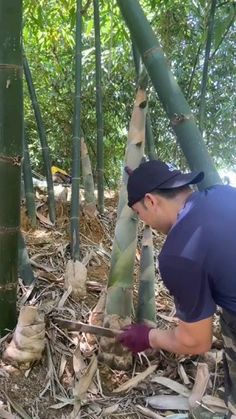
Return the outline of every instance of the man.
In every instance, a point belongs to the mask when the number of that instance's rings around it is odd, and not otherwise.
[[[224,357],[226,401],[231,412],[236,413],[236,188],[224,185],[217,185],[200,192],[194,192],[189,185],[200,183],[204,176],[203,172],[193,172],[185,174],[158,160],[153,160],[142,164],[130,174],[127,187],[128,191],[128,204],[145,223],[160,232],[165,233],[167,237],[159,257],[159,267],[162,278],[166,286],[174,297],[176,308],[176,314],[179,319],[179,323],[177,327],[171,330],[163,330],[151,328],[145,325],[132,325],[125,329],[119,337],[121,343],[135,353],[143,351],[149,348],[163,349],[172,352],[183,354],[200,354],[210,350],[212,342],[212,318],[218,304],[222,309],[221,323],[225,352]]]

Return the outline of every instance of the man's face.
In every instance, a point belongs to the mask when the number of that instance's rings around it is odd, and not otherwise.
[[[143,222],[153,228],[162,233],[167,234],[171,226],[169,215],[169,204],[168,200],[155,194],[146,194],[143,200],[136,203],[131,207],[134,211]]]

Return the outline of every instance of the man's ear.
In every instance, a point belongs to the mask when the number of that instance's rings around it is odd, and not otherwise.
[[[148,209],[149,208],[154,207],[158,204],[159,200],[158,194],[157,196],[155,193],[155,195],[151,193],[147,193],[144,198],[144,202]]]

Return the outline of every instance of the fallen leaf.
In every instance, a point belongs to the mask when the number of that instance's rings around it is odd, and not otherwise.
[[[208,365],[205,363],[198,363],[196,376],[193,388],[191,394],[189,398],[189,404],[192,409],[195,406],[197,402],[201,402],[203,396],[206,390],[207,384],[209,380],[209,372]]]
[[[189,409],[189,405],[188,400],[187,398],[182,396],[164,395],[159,395],[161,396],[156,396],[148,397],[146,400],[149,405],[153,408],[155,409],[166,410],[181,410],[188,411]]]
[[[147,368],[144,372],[140,373],[133,378],[129,380],[125,383],[120,386],[114,390],[113,389],[113,393],[117,393],[129,390],[134,387],[138,385],[141,381],[145,380],[148,376],[156,370],[157,366],[158,365],[151,365],[151,366]]]
[[[22,419],[31,419],[31,418],[25,411],[22,407],[13,400],[2,390],[2,391],[5,396],[7,400],[15,411],[19,414]]]
[[[74,399],[68,399],[68,401],[58,403],[50,406],[51,409],[58,410],[65,407],[66,406],[75,404],[74,403]]]
[[[87,392],[92,381],[93,377],[97,370],[97,359],[95,355],[94,355],[89,365],[86,369],[82,376],[80,377],[79,381],[76,382],[74,390],[74,397],[81,400],[84,399]]]
[[[113,405],[108,407],[103,410],[102,415],[103,416],[108,416],[115,413],[115,411],[116,413],[119,407],[119,404],[115,404]]]
[[[136,408],[138,411],[139,412],[146,417],[148,417],[152,419],[162,419],[165,417],[161,415],[158,415],[160,414],[154,412],[149,409],[139,405],[137,406],[136,407]]]
[[[19,419],[19,416],[14,415],[10,413],[2,408],[0,408],[0,418],[3,419]]]
[[[55,224],[51,222],[49,218],[46,217],[37,210],[36,213],[36,215],[40,222],[46,226],[47,227],[54,227],[55,225]]]
[[[222,409],[227,409],[227,407],[223,399],[220,399],[220,398],[208,395],[206,395],[202,397],[202,403],[208,406],[217,407],[224,408]]]
[[[178,364],[178,372],[180,377],[185,385],[190,385],[190,381],[185,371],[184,367],[181,362],[179,363]]]
[[[151,379],[151,382],[154,382],[160,384],[169,388],[179,394],[185,397],[189,397],[191,395],[191,391],[183,385],[177,382],[166,377],[158,376],[156,376]]]

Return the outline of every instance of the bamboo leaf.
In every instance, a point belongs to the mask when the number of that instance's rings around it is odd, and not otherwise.
[[[149,405],[153,408],[155,409],[166,410],[181,410],[188,411],[189,409],[189,405],[188,400],[186,397],[180,396],[164,395],[160,395],[162,396],[156,396],[148,397],[146,400]]]
[[[147,368],[144,372],[140,373],[133,378],[129,380],[128,381],[117,388],[113,390],[113,393],[118,393],[126,391],[128,391],[139,384],[140,382],[144,380],[157,369],[157,365],[151,365],[151,366]]]
[[[156,376],[152,378],[151,382],[157,383],[167,387],[179,394],[185,397],[189,397],[191,393],[191,391],[183,385],[173,380],[166,377],[158,376]]]
[[[189,404],[192,408],[193,407],[197,404],[196,403],[201,401],[204,394],[206,390],[207,385],[210,376],[209,373],[208,365],[204,363],[199,363],[197,366],[197,371],[194,385],[191,394],[189,398]]]
[[[31,419],[31,418],[20,405],[13,400],[2,390],[3,393],[10,404],[15,411],[19,414],[22,419]]]

